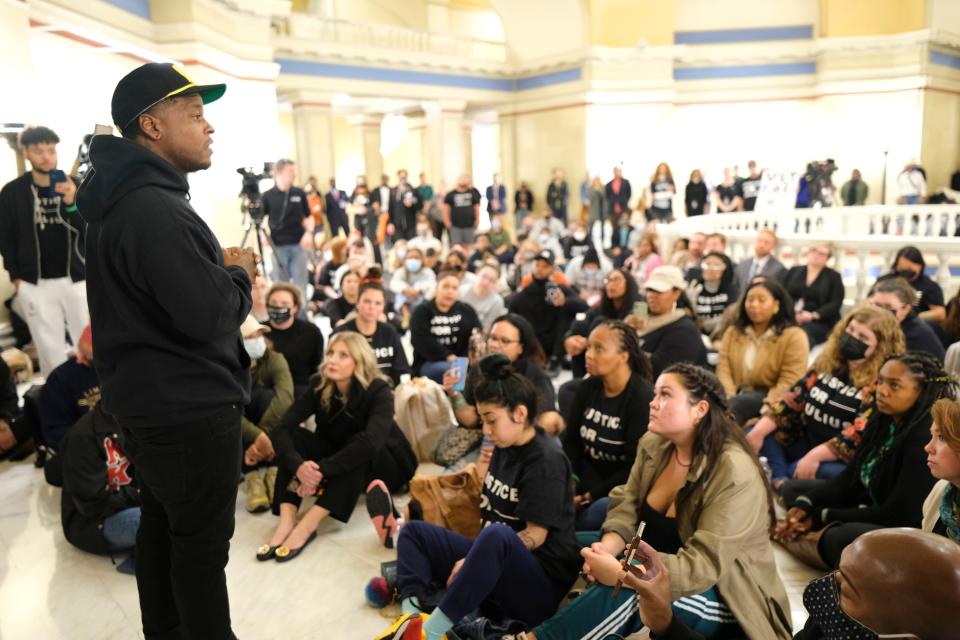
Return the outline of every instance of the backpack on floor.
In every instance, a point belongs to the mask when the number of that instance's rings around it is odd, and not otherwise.
[[[417,377],[406,383],[401,384],[394,390],[396,419],[401,430],[410,443],[413,450],[420,462],[430,462],[441,438],[455,422],[451,406],[444,390],[441,385],[425,377]]]

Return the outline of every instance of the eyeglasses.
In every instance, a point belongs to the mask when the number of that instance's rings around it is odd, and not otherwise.
[[[512,344],[516,344],[521,342],[521,340],[512,340],[498,336],[494,335],[490,335],[487,339],[488,343],[496,343],[504,346],[508,346]]]
[[[603,279],[603,284],[618,283],[625,283],[626,279],[622,276],[617,276],[613,277],[609,276]]]

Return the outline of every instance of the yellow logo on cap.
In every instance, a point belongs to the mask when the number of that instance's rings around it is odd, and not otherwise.
[[[186,80],[186,85],[172,91],[164,96],[164,99],[169,98],[195,86],[195,83],[180,66],[176,64],[172,64],[172,69],[174,70]]]
[[[172,66],[173,70],[174,70],[182,76],[183,76],[186,81],[190,84],[195,84],[193,80],[189,77],[184,69],[177,64],[173,63]]]

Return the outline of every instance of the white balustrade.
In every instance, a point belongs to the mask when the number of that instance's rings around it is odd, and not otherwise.
[[[778,256],[788,265],[798,262],[803,252],[814,242],[831,242],[836,249],[835,266],[841,272],[856,261],[856,278],[845,278],[848,301],[854,303],[862,299],[874,279],[867,270],[872,266],[887,272],[897,251],[903,246],[912,245],[920,249],[929,265],[937,265],[936,279],[948,297],[956,291],[960,281],[949,273],[950,260],[960,259],[960,205],[870,205],[866,206],[713,214],[679,219],[670,224],[657,226],[662,249],[669,250],[678,238],[689,237],[695,233],[723,233],[728,241],[728,250],[735,262],[750,256],[757,230],[767,227],[775,230],[779,239]]]

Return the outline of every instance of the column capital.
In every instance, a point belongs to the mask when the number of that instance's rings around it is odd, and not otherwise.
[[[348,122],[351,126],[369,128],[375,127],[379,128],[383,119],[383,114],[371,114],[361,113],[359,114],[354,114],[347,117]]]
[[[446,115],[450,116],[461,115],[466,111],[467,102],[462,100],[438,99],[440,100],[422,101],[420,105],[427,117],[432,117],[442,115]]]

